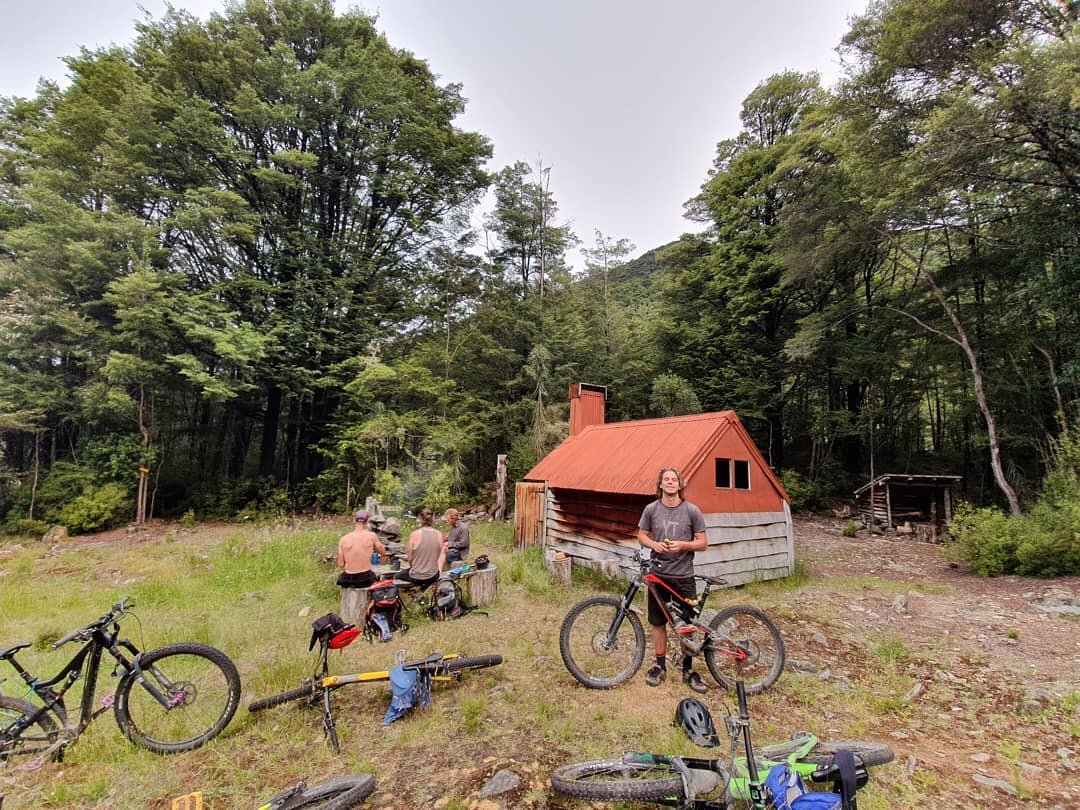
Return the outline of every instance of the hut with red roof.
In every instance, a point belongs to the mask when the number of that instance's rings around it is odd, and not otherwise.
[[[615,572],[637,548],[637,522],[645,505],[655,498],[659,469],[675,466],[685,481],[685,499],[695,504],[704,512],[709,548],[695,555],[697,573],[722,577],[733,585],[788,576],[794,564],[793,532],[789,497],[734,412],[728,411],[604,424],[605,387],[581,383],[571,386],[570,436],[530,470],[516,488],[515,541],[519,547],[538,542],[569,555],[577,563]]]

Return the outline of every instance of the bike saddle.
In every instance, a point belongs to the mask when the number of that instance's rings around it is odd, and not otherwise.
[[[698,578],[713,586],[722,587],[728,584],[727,580],[720,577],[708,576],[700,576]]]
[[[444,656],[439,653],[434,653],[421,660],[402,665],[402,669],[407,670],[418,670],[440,662]]]
[[[0,660],[7,660],[20,650],[30,647],[32,643],[22,643],[10,647],[0,651]]]

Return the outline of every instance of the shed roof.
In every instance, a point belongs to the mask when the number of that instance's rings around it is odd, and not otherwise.
[[[580,490],[624,494],[653,495],[656,490],[656,478],[659,468],[668,466],[678,468],[688,482],[701,466],[713,444],[727,431],[734,429],[750,453],[754,455],[778,492],[787,500],[787,495],[734,412],[723,411],[681,416],[593,425],[565,440],[525,475],[524,480],[546,481],[549,486]]]
[[[962,480],[962,476],[956,475],[928,475],[889,473],[878,476],[855,491],[854,495],[858,495],[870,488],[887,485],[909,484],[915,486],[950,486]]]

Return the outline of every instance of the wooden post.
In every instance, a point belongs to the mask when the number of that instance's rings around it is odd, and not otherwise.
[[[341,601],[339,614],[344,621],[354,624],[362,628],[368,607],[370,597],[368,588],[354,588],[346,587],[341,589]]]
[[[493,513],[493,520],[500,521],[504,519],[506,510],[507,461],[507,454],[499,454],[497,458],[496,481],[496,501]]]
[[[571,574],[572,558],[567,556],[562,559],[554,559],[551,566],[552,574],[552,581],[554,585],[568,586],[571,581]]]
[[[552,570],[554,558],[557,551],[551,547],[546,547],[543,552],[544,558],[544,565],[549,571]]]
[[[891,502],[890,487],[887,483],[885,489],[886,511],[886,528],[893,528],[893,524],[891,508]]]
[[[486,568],[471,572],[459,580],[458,584],[463,602],[470,607],[483,607],[492,605],[496,599],[497,589],[496,566],[490,565]]]

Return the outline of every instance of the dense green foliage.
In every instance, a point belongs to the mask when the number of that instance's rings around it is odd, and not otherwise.
[[[703,230],[636,258],[628,241],[595,232],[579,269],[566,256],[579,239],[560,218],[554,186],[579,180],[519,161],[488,173],[489,142],[454,125],[464,105],[462,88],[440,85],[421,58],[393,47],[359,11],[336,14],[328,0],[250,0],[201,22],[180,11],[143,24],[133,44],[72,56],[70,87],[44,86],[36,99],[0,99],[0,513],[15,521],[60,519],[60,512],[115,482],[133,499],[138,467],[148,468],[155,514],[251,515],[305,508],[344,509],[368,494],[434,508],[488,497],[498,454],[508,453],[511,482],[567,434],[567,386],[580,380],[609,386],[608,420],[734,408],[800,504],[810,508],[884,471],[963,474],[969,501],[1038,509],[1045,448],[1080,399],[1080,92],[1077,5],[1049,0],[874,0],[844,38],[845,77],[829,89],[814,75],[788,71],[764,79],[742,104],[740,132],[719,142],[713,166],[686,210]],[[470,216],[487,189],[494,199],[480,235]]]
[[[970,562],[982,576],[1010,574],[1053,576],[1080,573],[1080,439],[1074,431],[1062,435],[1050,451],[1050,468],[1041,494],[1025,515],[1019,517],[1009,516],[994,508],[975,509],[965,505],[958,509],[950,533],[957,555]]]

